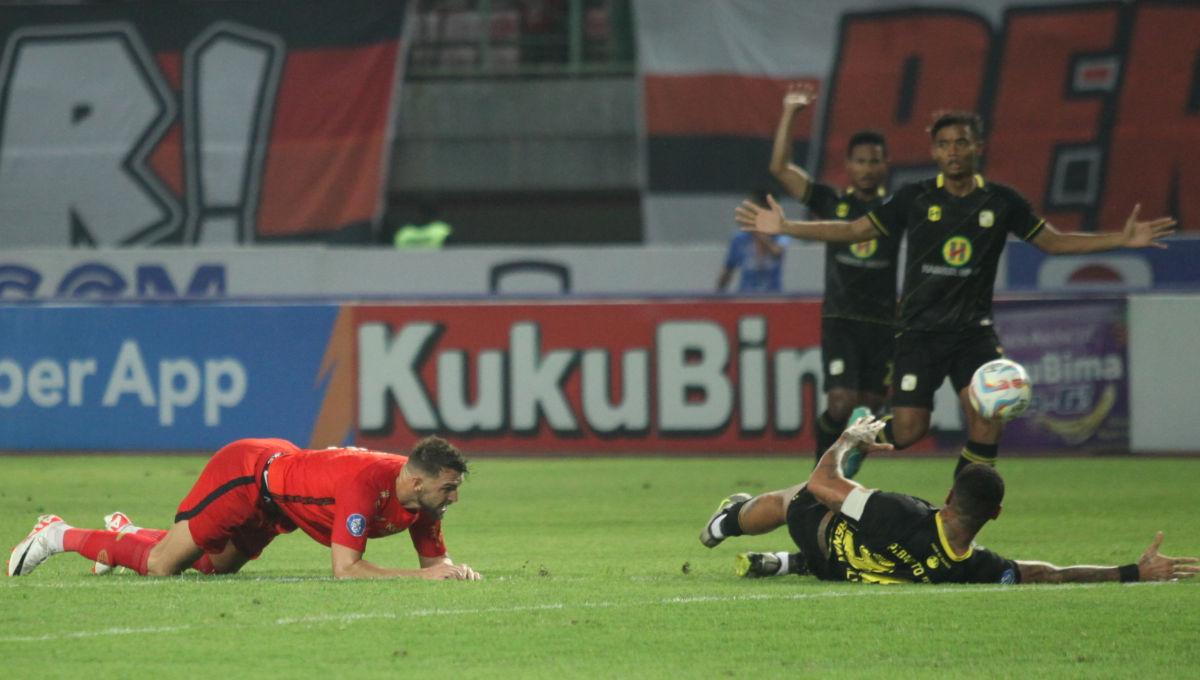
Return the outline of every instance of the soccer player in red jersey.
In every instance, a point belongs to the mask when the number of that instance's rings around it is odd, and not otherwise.
[[[43,515],[30,533],[11,553],[7,571],[9,576],[27,575],[52,555],[72,551],[104,565],[127,567],[142,575],[176,575],[191,567],[205,573],[235,573],[248,561],[257,557],[275,536],[299,529],[331,550],[332,575],[336,578],[408,578],[478,580],[481,576],[467,565],[455,564],[447,555],[440,524],[447,507],[458,500],[458,490],[467,472],[467,463],[455,446],[436,436],[419,441],[409,456],[351,448],[306,450],[280,439],[244,439],[225,446],[211,458],[192,489],[179,506],[173,526],[168,530],[123,527],[120,531],[76,529],[54,515]],[[367,539],[388,536],[408,529],[420,561],[420,569],[389,569],[364,560]]]

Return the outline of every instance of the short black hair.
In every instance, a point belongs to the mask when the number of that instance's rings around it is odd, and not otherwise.
[[[887,146],[885,137],[880,131],[871,129],[864,129],[856,132],[851,136],[847,144],[846,151],[847,158],[851,155],[855,147],[862,145],[877,145],[882,147],[885,159],[887,156]]]
[[[934,119],[929,129],[931,139],[936,138],[937,133],[943,128],[953,125],[962,125],[969,129],[976,140],[982,140],[984,128],[981,116],[973,112],[957,110],[952,111],[939,111],[934,113]]]
[[[438,477],[444,469],[449,469],[464,475],[468,472],[467,462],[460,451],[446,440],[436,436],[428,436],[417,442],[409,456],[407,464],[413,466],[423,477]]]
[[[996,515],[1002,503],[1005,491],[1005,485],[1002,477],[993,467],[980,463],[972,463],[962,468],[954,480],[953,489],[955,509],[977,526],[981,526]]]

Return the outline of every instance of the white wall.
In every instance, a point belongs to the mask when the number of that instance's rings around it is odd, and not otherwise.
[[[1200,383],[1200,317],[1200,295],[1146,295],[1131,297],[1129,303],[1129,343],[1131,418],[1131,447],[1135,452],[1200,451],[1200,438],[1194,425],[1200,410],[1200,400],[1195,389]]]

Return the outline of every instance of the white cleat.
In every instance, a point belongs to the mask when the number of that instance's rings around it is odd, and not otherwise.
[[[107,531],[122,533],[136,532],[140,528],[134,525],[127,515],[119,511],[116,511],[104,517],[104,526]],[[100,561],[96,561],[93,566],[92,571],[93,575],[104,575],[110,573],[113,567],[105,562]],[[120,567],[118,571],[124,571],[124,567]]]
[[[55,515],[41,515],[30,533],[19,543],[12,550],[7,566],[8,577],[29,575],[44,561],[59,551],[54,546],[52,534],[63,531],[66,527],[65,522],[59,517]]]

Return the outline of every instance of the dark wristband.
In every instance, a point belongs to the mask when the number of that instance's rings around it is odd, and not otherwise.
[[[1119,578],[1120,582],[1136,582],[1140,580],[1140,574],[1137,564],[1128,564],[1118,567]]]

